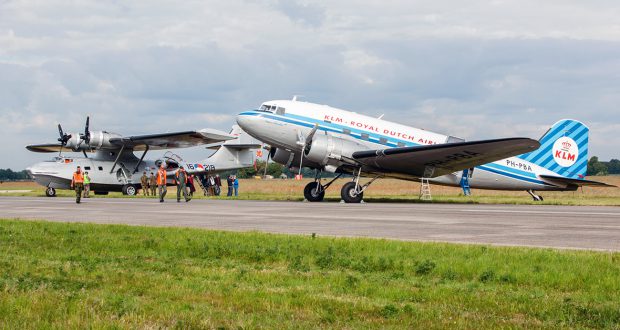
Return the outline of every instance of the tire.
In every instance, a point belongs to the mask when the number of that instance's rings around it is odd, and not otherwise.
[[[122,191],[123,195],[134,196],[137,194],[137,190],[135,186],[127,184],[123,186]]]
[[[55,189],[51,187],[47,187],[45,191],[46,196],[49,197],[55,197],[56,195],[56,191]]]
[[[304,191],[304,197],[310,202],[319,202],[323,200],[325,195],[325,190],[323,190],[319,193],[316,193],[318,186],[319,188],[319,183],[317,182],[310,182],[305,186]]]
[[[356,187],[356,183],[354,182],[346,182],[348,183],[344,184],[341,190],[341,196],[342,200],[346,203],[359,203],[362,201],[363,197],[363,192],[359,194],[355,194]]]

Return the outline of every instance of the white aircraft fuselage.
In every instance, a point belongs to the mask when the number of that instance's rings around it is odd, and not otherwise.
[[[299,166],[300,160],[303,166],[335,172],[353,172],[356,166],[352,159],[352,154],[356,151],[425,146],[465,141],[458,138],[376,118],[328,106],[292,100],[276,100],[263,103],[260,109],[242,112],[237,117],[237,123],[250,135],[272,146],[276,151],[271,154],[274,161],[293,167]],[[471,188],[509,190],[574,190],[578,187],[564,182],[551,181],[541,178],[540,175],[558,176],[558,169],[540,162],[529,161],[527,154],[507,158],[488,163],[467,170],[430,178],[430,182],[443,185],[462,186],[463,175],[468,176],[468,183]],[[575,155],[577,144],[584,144],[580,139],[571,150],[559,150],[556,146],[542,145],[541,148],[548,148],[549,162],[556,166],[563,158],[569,158],[566,170],[579,167],[587,158],[587,154]],[[361,164],[362,171],[366,176],[378,174],[382,176],[410,180],[419,180],[421,176],[414,176],[401,173],[378,173],[371,168],[366,168]],[[301,161],[300,156],[304,147],[304,138],[317,126],[311,149]],[[585,140],[587,152],[587,127],[580,123],[585,129]],[[320,136],[320,141],[316,141],[316,136]]]

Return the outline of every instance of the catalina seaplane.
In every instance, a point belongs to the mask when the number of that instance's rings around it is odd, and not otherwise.
[[[473,141],[466,141],[460,138],[428,131],[328,106],[299,101],[294,100],[277,100],[265,102],[257,109],[240,113],[237,117],[237,122],[247,133],[271,146],[268,157],[274,161],[292,168],[308,167],[316,170],[315,180],[305,187],[304,196],[309,201],[314,202],[323,200],[326,189],[343,174],[351,174],[353,179],[342,186],[341,193],[342,200],[348,203],[360,203],[364,192],[376,179],[385,177],[419,181],[444,185],[462,187],[467,196],[471,188],[527,191],[535,201],[543,201],[536,191],[572,191],[581,186],[608,186],[603,183],[586,180],[588,141],[588,127],[579,121],[566,119],[558,121],[538,141],[528,138],[508,138]],[[321,180],[321,174],[325,171],[339,174],[325,185]],[[370,181],[361,185],[360,176],[372,177]]]
[[[245,143],[249,137],[235,124],[230,134],[212,129],[205,129],[189,131],[131,136],[123,136],[105,131],[89,131],[89,118],[87,118],[84,133],[66,134],[59,123],[58,127],[59,133],[58,143],[31,145],[26,146],[29,151],[46,153],[59,152],[58,156],[51,160],[38,163],[26,169],[38,184],[46,187],[46,196],[51,197],[56,196],[56,189],[69,189],[73,173],[78,165],[91,177],[91,190],[96,194],[106,194],[111,191],[119,191],[126,195],[135,195],[140,186],[140,178],[143,172],[154,172],[165,162],[169,184],[174,184],[174,175],[180,166],[185,167],[189,173],[199,177],[218,172],[253,166],[253,150],[261,145]],[[195,163],[185,163],[180,156],[167,152],[162,159],[150,160],[144,159],[148,151],[190,147],[210,144],[212,149],[214,144],[219,144],[215,153],[205,160]],[[82,152],[85,157],[68,157],[63,155],[62,151]],[[141,152],[139,159],[133,152]]]

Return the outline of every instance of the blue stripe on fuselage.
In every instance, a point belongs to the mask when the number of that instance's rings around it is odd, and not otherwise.
[[[283,115],[279,115],[271,113],[256,111],[248,111],[238,114],[240,115],[257,116],[262,115],[262,117],[311,128],[318,124],[320,130],[329,132],[342,133],[345,128],[351,131],[350,136],[362,141],[373,142],[379,144],[380,138],[384,138],[388,139],[387,145],[396,147],[398,144],[389,140],[396,141],[403,143],[407,146],[419,146],[420,144],[405,140],[397,139],[384,135],[369,132],[336,124],[326,122],[313,118],[289,114]],[[479,169],[515,179],[532,183],[543,185],[550,185],[542,181],[535,179],[536,175],[533,173],[516,169],[502,165],[493,163],[489,163],[475,167]],[[365,133],[369,135],[369,140],[361,139],[361,133]]]

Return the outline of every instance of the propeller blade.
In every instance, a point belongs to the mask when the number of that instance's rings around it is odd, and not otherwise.
[[[89,121],[89,116],[87,116],[85,128],[84,138],[85,142],[89,143],[90,141]]]

